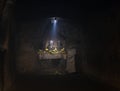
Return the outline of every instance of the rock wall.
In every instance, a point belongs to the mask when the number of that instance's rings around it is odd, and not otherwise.
[[[85,30],[88,30],[84,32],[83,31],[84,37],[83,36],[84,41],[79,45],[79,57],[81,60],[81,68],[84,73],[92,76],[100,80],[101,81],[106,83],[110,85],[114,85],[114,86],[119,88],[120,80],[120,74],[119,69],[120,69],[119,65],[120,61],[119,57],[120,43],[120,39],[119,34],[120,36],[119,30],[119,26],[118,26],[120,18],[119,17],[119,13],[115,13],[114,11],[115,16],[117,16],[116,18],[112,16],[105,16],[105,14],[90,14],[88,15],[90,16],[86,17],[87,21],[87,24]]]

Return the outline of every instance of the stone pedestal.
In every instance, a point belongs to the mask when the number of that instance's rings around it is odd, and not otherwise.
[[[66,66],[66,70],[69,74],[70,73],[76,72],[75,63],[75,58],[76,50],[74,49],[68,49],[67,54],[67,59]]]

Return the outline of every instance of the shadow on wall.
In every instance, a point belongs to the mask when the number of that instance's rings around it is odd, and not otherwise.
[[[119,55],[120,49],[120,35],[118,31],[119,27],[118,24],[119,23],[115,20],[120,19],[120,18],[117,14],[115,15],[119,17],[115,17],[117,18],[103,16],[95,15],[89,16],[89,19],[87,27],[88,31],[85,33],[84,42],[84,46],[82,46],[80,54],[83,54],[81,55],[80,56],[82,60],[81,69],[82,67],[82,72],[84,72],[84,73],[92,76],[98,79],[103,82],[108,83],[106,84],[112,85],[118,88],[120,87],[120,70],[119,72],[120,66],[119,67],[120,61],[120,53]],[[112,21],[112,20],[114,20],[114,25]]]

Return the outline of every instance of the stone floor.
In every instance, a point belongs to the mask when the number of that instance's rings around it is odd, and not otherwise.
[[[51,75],[38,76],[22,75],[18,75],[18,77],[16,78],[15,85],[15,89],[16,87],[15,91],[120,91],[120,90],[117,89],[113,87],[106,84],[102,83],[94,78],[88,76],[76,74],[71,74],[62,76],[56,75],[52,76],[54,75],[49,76]]]

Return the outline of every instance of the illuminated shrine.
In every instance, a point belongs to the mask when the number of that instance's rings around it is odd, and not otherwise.
[[[66,46],[66,40],[67,39],[63,38],[67,36],[64,34],[64,30],[62,29],[61,28],[59,21],[61,19],[54,17],[49,19],[51,20],[50,21],[48,29],[47,28],[44,32],[47,34],[44,34],[43,40],[44,39],[42,43],[42,48],[38,50],[38,57],[41,63],[41,61],[46,61],[44,62],[49,61],[56,60],[57,63],[59,61],[60,62],[59,65],[64,65],[64,69],[62,68],[60,68],[64,70],[64,72],[66,72],[70,73],[75,72],[75,57],[74,59],[76,52],[76,50],[74,49],[70,49],[67,47]],[[67,46],[69,46],[68,44]],[[46,31],[48,32],[45,32]]]

